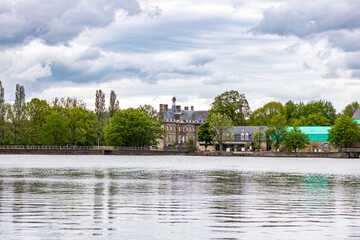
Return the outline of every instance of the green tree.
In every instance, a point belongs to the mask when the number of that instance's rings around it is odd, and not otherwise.
[[[210,119],[208,116],[208,119],[201,125],[200,126],[197,134],[198,138],[199,141],[203,141],[205,145],[205,152],[209,145],[213,144],[214,133],[211,129],[210,124]]]
[[[223,148],[223,143],[228,140],[232,140],[233,138],[233,134],[231,131],[234,125],[230,117],[229,117],[225,114],[217,113],[215,113],[211,115],[210,122],[209,121],[211,131],[214,132],[214,140],[219,144],[219,148],[221,152]]]
[[[354,102],[353,102],[347,105],[342,112],[343,115],[348,115],[346,116],[352,117],[357,109],[360,109],[360,104],[356,101]]]
[[[146,104],[142,105],[141,104],[138,108],[138,109],[146,114],[153,119],[155,119],[156,118],[158,114],[156,110],[153,106]]]
[[[249,121],[251,125],[256,126],[268,126],[273,118],[278,115],[280,114],[284,116],[286,112],[286,108],[279,102],[273,102],[266,103],[263,107],[259,108],[252,113],[250,118]]]
[[[106,141],[108,145],[118,146],[141,147],[155,147],[158,143],[158,139],[162,139],[164,136],[164,131],[161,127],[160,122],[154,120],[147,114],[138,109],[128,108],[130,109],[116,111],[114,117],[110,118],[110,123],[105,130],[105,135]]]
[[[26,144],[26,139],[25,141],[26,136],[24,127],[26,126],[26,108],[25,95],[25,91],[24,86],[17,84],[16,87],[15,98],[15,102],[13,106],[12,116],[12,120],[14,127],[14,143],[17,144]]]
[[[186,152],[189,153],[196,152],[198,150],[197,147],[196,143],[194,139],[190,139],[186,142],[185,146]]]
[[[105,145],[105,141],[104,130],[106,123],[106,112],[105,97],[105,93],[103,93],[101,89],[96,91],[95,104],[95,108],[96,120],[94,124],[95,138],[97,139],[98,143],[98,144]]]
[[[323,116],[321,112],[316,112],[318,113],[313,113],[309,115],[306,119],[306,122],[304,126],[330,126],[330,120]]]
[[[117,97],[114,91],[112,90],[110,94],[110,98],[109,111],[109,116],[110,118],[114,116],[116,111],[120,109],[119,106],[119,101],[115,99],[117,98],[115,97]]]
[[[334,146],[339,148],[351,146],[356,143],[360,142],[360,130],[356,123],[354,123],[352,118],[347,115],[341,115],[335,122],[335,123],[329,131],[328,141]]]
[[[248,118],[250,114],[250,108],[247,100],[244,94],[241,94],[237,91],[231,90],[233,91],[228,91],[216,96],[212,105],[211,112],[217,113],[226,114],[231,120],[235,125],[244,126],[246,125],[246,118]]]
[[[285,132],[283,141],[285,145],[285,148],[289,151],[293,151],[297,152],[298,149],[302,149],[306,148],[310,141],[307,135],[301,131],[298,127],[294,127],[290,130]]]
[[[287,123],[291,125],[292,125],[294,120],[297,119],[299,119],[302,114],[303,109],[304,105],[302,102],[301,102],[297,104],[290,100],[285,105],[286,111],[286,115]]]
[[[336,118],[336,111],[333,105],[330,101],[322,100],[318,100],[320,101],[312,101],[308,103],[303,107],[303,111],[302,115],[306,117],[306,118],[310,115],[312,114],[321,113],[323,117],[324,117],[330,121],[330,124],[333,124]]]
[[[95,145],[96,141],[94,134],[94,127],[95,115],[93,112],[78,107],[74,108],[66,109],[66,116],[68,120],[70,133],[70,140],[71,144],[76,145]]]
[[[25,127],[26,135],[26,144],[32,145],[36,145],[40,144],[40,130],[41,126],[45,123],[46,119],[47,116],[51,113],[50,111],[50,107],[46,101],[44,100],[40,100],[37,98],[33,98],[31,101],[26,104],[26,107],[27,123]]]
[[[3,88],[2,83],[0,80],[0,143],[1,145],[5,143],[5,126],[6,108],[5,102],[4,87]]]
[[[54,112],[47,116],[45,122],[42,126],[40,130],[41,136],[41,143],[44,145],[49,145],[47,146],[54,145],[52,146],[59,145],[63,145],[67,144],[70,137],[70,132],[68,119],[60,113],[54,111]]]
[[[256,150],[257,148],[259,152],[261,148],[261,143],[266,141],[266,137],[265,133],[261,131],[258,129],[256,129],[252,136],[252,141]]]
[[[274,117],[273,118],[270,123],[270,127],[266,132],[267,135],[270,136],[271,140],[274,141],[275,148],[276,152],[279,148],[279,147],[283,141],[284,135],[286,131],[286,120],[285,116],[279,114]]]

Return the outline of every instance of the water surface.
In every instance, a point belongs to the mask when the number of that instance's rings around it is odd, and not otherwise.
[[[359,203],[360,177],[360,159],[304,159],[221,157],[145,156],[56,156],[0,155],[0,239],[171,239],[356,239],[360,238],[360,207]]]

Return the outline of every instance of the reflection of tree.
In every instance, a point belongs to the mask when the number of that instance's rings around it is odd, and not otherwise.
[[[211,184],[213,195],[241,195],[242,191],[242,185],[243,179],[242,174],[238,172],[224,171],[212,171],[214,172],[210,172]]]

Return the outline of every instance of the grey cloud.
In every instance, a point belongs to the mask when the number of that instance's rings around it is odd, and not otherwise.
[[[330,1],[326,0],[319,0],[311,1],[307,0],[305,1],[291,1],[288,3],[277,8],[270,8],[263,13],[263,19],[254,27],[250,31],[255,33],[266,34],[289,35],[294,35],[300,37],[305,37],[310,35],[332,30],[338,30],[345,29],[352,30],[360,27],[360,2],[355,0]]]
[[[75,37],[86,28],[92,28],[101,27],[109,24],[114,20],[116,11],[122,9],[126,11],[130,14],[135,14],[141,11],[139,4],[136,0],[122,0],[118,1],[106,0],[102,1],[94,0],[64,0],[60,1],[54,0],[30,0],[13,3],[7,2],[1,3],[0,10],[0,45],[18,44],[23,42],[30,41],[35,38],[42,38],[48,43],[52,44],[63,43],[70,40]]]

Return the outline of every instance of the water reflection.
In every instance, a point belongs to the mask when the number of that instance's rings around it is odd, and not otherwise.
[[[360,236],[360,213],[359,198],[360,176],[352,175],[309,173],[240,171],[232,170],[188,170],[131,168],[127,167],[99,168],[0,168],[0,239],[226,239],[249,239],[253,238],[272,239],[326,239],[355,238]]]

